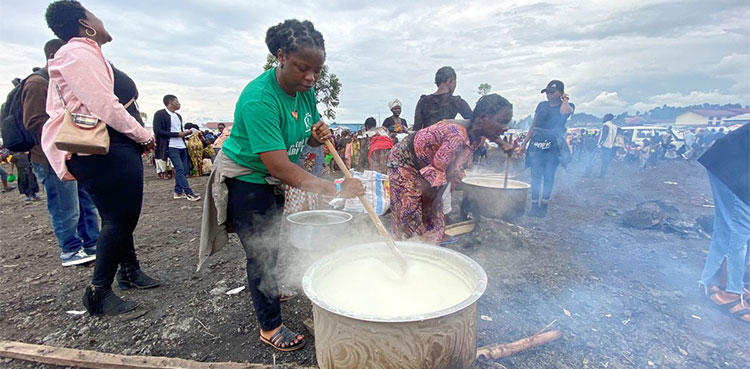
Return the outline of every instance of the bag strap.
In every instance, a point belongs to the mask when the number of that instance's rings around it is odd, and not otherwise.
[[[58,94],[58,96],[61,102],[64,109],[67,110],[67,107],[65,102],[58,84],[55,81],[55,87]]]

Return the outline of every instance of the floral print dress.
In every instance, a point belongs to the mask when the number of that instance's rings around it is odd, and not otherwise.
[[[444,120],[417,132],[413,138],[415,159],[408,148],[409,138],[403,140],[391,150],[387,165],[390,182],[390,193],[392,229],[396,238],[402,240],[417,238],[430,243],[439,244],[444,237],[445,221],[442,209],[442,194],[451,182],[463,178],[465,167],[470,164],[472,154],[480,144],[471,145],[465,127],[451,120]]]
[[[203,149],[203,144],[198,134],[196,133],[186,140],[186,144],[188,152],[189,159],[191,163],[191,175],[196,176],[202,175],[203,171],[202,165]]]

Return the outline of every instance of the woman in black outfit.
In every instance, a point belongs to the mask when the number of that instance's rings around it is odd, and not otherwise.
[[[456,86],[456,74],[453,68],[449,66],[444,66],[437,71],[435,77],[435,82],[437,89],[433,94],[421,96],[416,106],[413,130],[417,131],[445,119],[453,119],[460,113],[465,120],[472,120],[472,110],[468,103],[459,96],[453,96]]]
[[[141,212],[143,192],[143,170],[141,155],[143,151],[153,148],[154,140],[149,130],[142,131],[143,125],[135,100],[139,96],[134,82],[124,73],[112,67],[113,93],[128,113],[110,116],[121,118],[121,122],[106,121],[110,142],[109,152],[105,155],[72,155],[66,163],[69,171],[92,197],[102,219],[102,226],[97,245],[97,257],[91,284],[85,292],[82,302],[91,315],[114,315],[134,310],[138,303],[122,300],[113,293],[111,285],[116,276],[120,289],[157,287],[159,282],[142,272],[134,248],[133,234]],[[73,38],[80,48],[61,49],[57,57],[83,63],[92,61],[86,58],[86,45],[92,48],[112,40],[101,21],[76,1],[63,0],[50,4],[46,13],[47,23],[56,35],[68,43]],[[58,73],[51,72],[51,82],[59,83],[65,95],[71,96],[71,89],[74,96],[95,90],[98,86],[91,82],[73,78],[65,80],[64,66],[55,66],[54,60],[50,70],[59,69]],[[105,110],[119,108],[104,104],[97,106],[92,103],[85,107],[97,116],[109,116]],[[104,70],[101,65],[95,65],[91,67],[92,79],[95,72]],[[137,142],[131,137],[140,137],[143,141]],[[140,126],[129,120],[128,114]],[[85,42],[84,37],[94,42]],[[113,127],[128,133],[124,134]],[[69,104],[72,110],[75,104]]]

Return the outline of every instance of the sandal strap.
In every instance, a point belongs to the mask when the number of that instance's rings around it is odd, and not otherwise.
[[[281,343],[287,343],[287,347],[291,346],[296,338],[298,334],[295,333],[285,326],[282,326],[275,334],[270,337],[270,341],[276,346],[280,346]]]

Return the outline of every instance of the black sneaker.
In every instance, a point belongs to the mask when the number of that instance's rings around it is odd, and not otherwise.
[[[201,198],[201,196],[193,194],[186,194],[185,197],[188,201],[199,201]]]
[[[117,315],[129,312],[137,308],[138,303],[124,300],[115,295],[111,288],[107,288],[92,286],[88,286],[85,291],[82,301],[84,306],[90,315]]]

